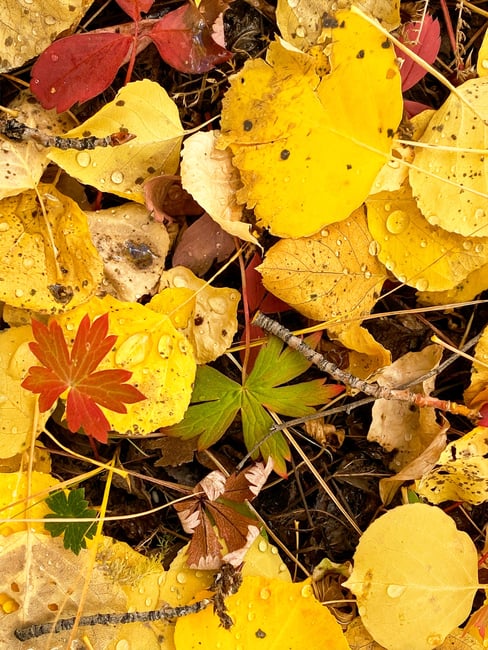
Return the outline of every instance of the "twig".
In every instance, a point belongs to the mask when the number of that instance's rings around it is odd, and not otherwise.
[[[412,392],[406,389],[393,389],[385,386],[381,386],[375,382],[369,383],[349,373],[344,371],[311,348],[298,337],[277,322],[258,311],[254,317],[253,323],[284,341],[287,345],[301,353],[304,357],[314,364],[321,370],[347,386],[371,396],[376,399],[382,399],[403,401],[419,407],[427,407],[434,408],[464,416],[474,421],[480,420],[481,416],[477,410],[470,409],[464,405]]]
[[[104,137],[91,136],[82,138],[69,138],[47,134],[35,128],[26,125],[14,118],[8,118],[6,119],[0,119],[0,133],[9,139],[16,141],[33,141],[46,147],[52,147],[64,150],[72,149],[79,150],[92,150],[98,147],[118,146],[127,142],[135,138],[136,136],[125,131],[121,131]]]
[[[140,612],[136,611],[132,612],[88,615],[80,617],[78,621],[79,626],[109,625],[162,620],[167,620],[177,618],[201,611],[207,607],[213,600],[206,598],[189,605],[171,607],[165,606],[159,609]],[[76,617],[72,617],[58,620],[55,624],[51,623],[32,625],[22,628],[16,629],[14,632],[15,637],[20,641],[24,641],[51,633],[57,633],[63,631],[71,630],[75,624]]]

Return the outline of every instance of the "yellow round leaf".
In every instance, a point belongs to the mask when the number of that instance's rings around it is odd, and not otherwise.
[[[38,414],[38,430],[33,433],[33,427],[37,401],[37,396],[21,387],[20,384],[26,376],[29,368],[38,363],[36,358],[28,347],[28,343],[33,340],[32,329],[30,325],[10,328],[0,332],[0,458],[9,458],[25,450],[28,446],[32,435],[38,435],[42,427],[50,416],[50,411]]]
[[[2,272],[0,280],[0,299],[11,305],[45,313],[57,313],[74,307],[86,301],[96,290],[103,277],[103,264],[91,240],[86,215],[73,200],[59,193],[53,186],[41,184],[36,191],[30,190],[16,197],[7,198],[0,201],[0,257],[2,261]]]
[[[69,174],[85,184],[89,184],[104,192],[109,192],[144,204],[142,185],[149,177],[165,174],[174,174],[179,164],[179,156],[183,130],[176,105],[163,88],[155,82],[144,80],[130,83],[120,90],[115,99],[82,124],[67,133],[65,137],[82,137],[88,134],[103,137],[125,128],[137,138],[118,147],[97,148],[93,151],[51,150],[49,157]]]
[[[266,288],[305,316],[317,320],[327,321],[332,329],[336,329],[334,322],[347,319],[361,318],[370,311],[378,296],[386,276],[386,271],[375,255],[377,248],[368,231],[362,207],[347,220],[337,224],[332,224],[314,236],[297,239],[282,239],[269,250],[264,261],[259,267]]]
[[[488,262],[488,238],[468,238],[442,229],[429,223],[419,211],[408,185],[395,192],[382,192],[370,197],[366,200],[368,219],[368,227],[378,246],[378,257],[385,265],[400,281],[415,287],[420,291],[438,291],[447,290],[459,285],[472,271]]]
[[[175,643],[177,650],[230,650],[258,648],[264,650],[302,650],[306,648],[325,648],[329,650],[350,650],[338,623],[331,613],[314,598],[311,585],[307,583],[287,583],[280,580],[258,577],[246,576],[237,594],[228,597],[225,602],[234,624],[230,630],[224,629],[220,624],[219,619],[210,607],[198,613],[177,620],[175,632]]]
[[[86,313],[92,319],[105,313],[109,313],[109,333],[118,337],[113,348],[99,365],[99,369],[118,368],[129,370],[133,373],[129,381],[145,395],[146,399],[134,404],[127,404],[127,413],[117,413],[107,409],[103,409],[113,431],[123,434],[148,434],[161,427],[177,423],[182,419],[190,400],[196,368],[192,347],[184,335],[177,331],[167,315],[158,313],[138,303],[125,303],[107,295],[103,299],[93,298],[82,306],[56,319],[64,329],[67,336],[73,338],[82,318]]]
[[[222,129],[219,147],[230,147],[234,155],[233,161],[240,171],[244,186],[237,194],[237,200],[254,209],[259,223],[280,237],[299,237],[313,234],[325,225],[345,219],[366,198],[377,173],[389,157],[393,136],[401,118],[402,104],[399,73],[389,41],[359,15],[343,11],[337,13],[337,22],[330,30],[332,72],[322,78],[315,71],[315,59],[279,42],[271,43],[267,62],[252,59],[233,79],[223,102]]]
[[[410,171],[410,183],[419,208],[431,224],[462,235],[474,237],[488,236],[487,201],[488,193],[486,143],[488,136],[488,77],[467,80],[456,92],[451,94],[439,110],[435,112],[419,142],[432,146],[417,148],[413,167]],[[436,149],[437,146],[448,147],[452,150]]]
[[[394,508],[371,524],[361,538],[354,557],[354,570],[345,585],[355,594],[362,622],[375,641],[389,650],[433,650],[469,615],[478,583],[478,561],[476,548],[468,535],[457,530],[453,520],[440,509],[426,504],[416,503]]]

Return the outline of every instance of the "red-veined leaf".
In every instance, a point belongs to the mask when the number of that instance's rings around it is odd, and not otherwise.
[[[155,0],[116,0],[117,4],[121,7],[124,12],[128,15],[135,21],[139,21],[142,13],[147,13],[153,4]]]
[[[213,41],[209,27],[200,11],[193,4],[187,4],[169,13],[157,22],[149,34],[164,61],[179,71],[192,74],[200,74],[229,59],[233,54]]]
[[[108,335],[108,314],[103,314],[91,324],[87,315],[81,320],[70,355],[61,326],[53,319],[48,326],[34,320],[32,324],[35,342],[30,343],[30,349],[43,365],[31,367],[21,387],[39,394],[39,407],[41,411],[47,411],[64,392],[68,391],[66,406],[66,418],[69,430],[76,433],[82,426],[87,435],[91,436],[102,442],[106,442],[110,425],[100,406],[119,413],[127,413],[125,403],[134,403],[146,398],[137,388],[126,383],[132,375],[131,371],[120,369],[109,369],[93,372],[113,346],[117,337],[113,335]]]
[[[92,34],[76,34],[56,41],[42,53],[33,66],[30,87],[32,92],[39,100],[43,107],[49,109],[56,108],[59,113],[68,110],[74,103],[85,101],[101,93],[110,85],[128,53],[134,38],[126,34],[101,32]]]

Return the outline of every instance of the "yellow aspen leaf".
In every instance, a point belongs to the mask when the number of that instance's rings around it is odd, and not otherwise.
[[[441,454],[434,468],[423,476],[416,484],[416,490],[419,495],[436,504],[450,500],[467,502],[476,505],[483,503],[488,499],[488,427],[477,427],[465,435],[449,444]]]
[[[154,609],[159,605],[159,585],[164,579],[164,571],[158,562],[142,556],[126,544],[102,537],[94,568],[90,573],[90,550],[82,549],[78,556],[63,547],[62,539],[22,531],[9,536],[2,544],[2,570],[0,578],[0,601],[9,605],[9,615],[3,615],[0,633],[0,646],[14,650],[24,650],[28,648],[69,647],[70,630],[57,633],[51,637],[45,637],[23,642],[16,640],[14,630],[25,626],[27,622],[52,622],[60,618],[74,617],[80,607],[82,615]],[[79,628],[74,634],[74,646],[90,645],[98,650],[113,650],[117,648],[143,648],[147,650],[173,650],[163,640],[169,624],[158,621],[146,623],[137,622],[125,625],[98,625]],[[89,584],[85,594],[84,587],[87,580]]]
[[[42,52],[47,47],[61,34],[75,28],[94,0],[73,0],[67,3],[56,0],[34,0],[30,2],[23,2],[9,1],[5,3],[3,15],[0,24],[0,41],[2,45],[2,56],[0,60],[0,74],[19,67]]]
[[[233,79],[223,102],[222,131],[218,147],[229,146],[234,155],[233,162],[240,171],[244,187],[236,193],[238,201],[255,210],[258,223],[280,237],[298,237],[311,235],[327,224],[343,220],[364,201],[379,170],[389,157],[394,134],[401,118],[402,104],[399,73],[389,41],[359,15],[341,10],[331,21],[331,73],[321,78],[315,71],[314,58],[278,41],[270,45],[267,62],[252,59]]]
[[[439,291],[452,289],[468,276],[470,272],[488,262],[488,238],[462,236],[445,230],[428,222],[419,210],[408,186],[404,186],[397,192],[382,192],[369,197],[366,201],[368,217],[368,227],[378,246],[378,257],[385,265],[400,281],[415,287],[420,291]]]
[[[417,147],[413,167],[410,171],[410,183],[419,208],[430,223],[448,231],[471,237],[484,237],[488,236],[487,203],[488,187],[486,169],[486,149],[488,110],[488,77],[467,80],[453,93],[433,116],[419,141],[430,147]],[[438,147],[449,147],[448,151]]]
[[[359,208],[348,220],[336,224],[332,224],[314,236],[297,239],[282,239],[269,250],[262,264],[258,267],[266,288],[305,316],[313,319],[326,321],[331,328],[335,330],[335,323],[345,320],[361,319],[369,313],[377,298],[388,273],[376,257],[376,245],[368,231],[363,208]]]
[[[350,373],[359,378],[366,379],[379,369],[389,365],[391,362],[391,353],[378,342],[374,338],[368,330],[363,327],[356,321],[333,324],[328,331],[330,338],[340,341],[348,350],[348,364],[347,369]]]
[[[52,185],[41,184],[36,191],[30,190],[17,197],[9,197],[0,202],[0,257],[2,261],[2,275],[0,281],[0,299],[11,305],[45,313],[57,313],[76,306],[84,302],[96,291],[103,277],[103,264],[90,237],[86,215],[73,200],[59,193]]]
[[[118,413],[101,407],[113,430],[119,433],[146,435],[163,426],[169,426],[181,420],[189,404],[196,367],[192,346],[183,334],[177,331],[166,314],[160,314],[138,303],[126,303],[107,295],[102,299],[95,297],[80,307],[56,319],[63,328],[68,339],[76,332],[83,315],[88,314],[91,320],[105,313],[109,313],[109,333],[118,336],[113,348],[97,367],[102,370],[106,368],[121,368],[132,372],[130,383],[141,391],[147,399],[133,404],[127,404],[127,413]]]
[[[39,414],[38,431],[33,431],[37,401],[37,397],[31,392],[21,388],[20,384],[27,374],[29,368],[37,363],[36,359],[27,344],[32,340],[32,329],[30,325],[19,327],[13,327],[0,332],[0,459],[9,458],[25,450],[28,446],[32,435],[37,436],[50,415],[50,411]]]
[[[285,647],[289,650],[302,650],[307,647],[311,648],[322,647],[328,650],[350,650],[340,626],[328,609],[315,599],[311,585],[307,582],[297,583],[287,583],[280,580],[263,577],[245,576],[238,592],[226,598],[226,606],[234,624],[230,630],[226,630],[221,626],[218,616],[210,609],[178,619],[175,631],[175,643],[177,650],[214,650],[219,647],[223,650],[235,650],[239,647],[280,650]],[[286,606],[286,617],[283,613]]]
[[[35,188],[49,162],[47,155],[48,149],[41,147],[34,142],[17,142],[1,139],[0,144],[0,199],[10,196],[14,196],[26,190]],[[22,91],[8,107],[13,110],[19,112],[16,119],[30,127],[35,127],[42,131],[51,131],[55,133],[61,133],[74,126],[74,121],[67,113],[57,114],[55,110],[48,111],[43,108],[28,91]]]
[[[175,301],[171,317],[176,326],[184,333],[193,346],[197,364],[204,364],[214,360],[224,353],[230,346],[237,329],[237,312],[240,296],[239,292],[233,289],[213,287],[203,280],[194,275],[190,270],[182,266],[176,266],[162,274],[160,282],[160,293],[151,300],[147,307],[158,312],[168,309],[168,300]],[[193,303],[193,317],[188,320],[186,310]],[[167,298],[164,293],[168,288],[173,290]],[[175,297],[176,290],[180,290],[180,299]],[[192,291],[192,297],[188,293],[188,289]],[[176,308],[176,301],[180,306]],[[186,325],[182,324],[186,318]]]
[[[488,75],[488,36],[485,31],[481,45],[478,51],[478,56],[477,60],[476,69],[479,77],[484,77]]]
[[[181,180],[183,188],[202,206],[212,219],[218,223],[223,230],[245,241],[258,243],[256,239],[250,232],[250,225],[241,221],[243,208],[236,200],[236,191],[242,186],[238,171],[232,164],[230,150],[218,150],[215,145],[219,131],[196,132],[186,140],[182,151],[181,170]]]
[[[440,645],[448,635],[468,617],[478,585],[478,560],[476,548],[468,535],[457,530],[454,521],[439,508],[419,503],[396,507],[372,523],[362,535],[354,556],[354,567],[351,577],[343,584],[355,594],[362,622],[375,641],[388,650],[432,650]]]
[[[121,89],[115,98],[82,124],[66,133],[66,137],[83,137],[87,134],[102,137],[124,130],[136,136],[132,141],[117,147],[97,148],[92,151],[81,151],[52,149],[48,157],[68,173],[84,184],[91,185],[104,192],[109,192],[140,203],[144,203],[142,183],[149,178],[163,174],[174,174],[178,166],[183,129],[176,104],[158,83],[147,80],[131,82]]]
[[[39,533],[45,533],[44,524],[37,522],[27,523],[16,519],[42,519],[50,510],[44,499],[49,493],[49,489],[59,483],[52,475],[33,470],[29,475],[25,472],[0,473],[0,519],[8,521],[0,525],[0,538],[21,531],[35,531]]]
[[[488,288],[488,263],[472,271],[466,278],[453,288],[445,291],[433,291],[417,292],[417,299],[419,304],[428,305],[445,305],[453,303],[459,303],[472,300],[483,291]]]

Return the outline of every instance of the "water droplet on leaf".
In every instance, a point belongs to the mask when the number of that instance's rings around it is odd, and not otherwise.
[[[398,210],[394,210],[388,217],[386,221],[386,227],[389,232],[393,234],[400,234],[405,230],[408,225],[409,221],[408,215],[404,211]]]
[[[90,162],[91,162],[91,158],[89,153],[85,151],[81,151],[83,152],[79,152],[76,156],[76,160],[79,165],[84,168],[89,166]]]

